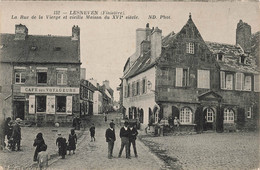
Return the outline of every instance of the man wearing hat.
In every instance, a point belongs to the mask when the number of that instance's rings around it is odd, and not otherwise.
[[[108,158],[111,159],[112,159],[113,150],[114,146],[114,141],[116,140],[114,127],[114,123],[110,123],[110,129],[109,127],[106,131],[105,138],[106,136],[106,142],[108,142]]]
[[[129,123],[126,121],[124,124],[124,125],[120,130],[121,146],[118,157],[121,157],[122,152],[125,146],[126,155],[126,158],[129,159],[130,159],[129,150],[129,136],[130,134],[128,126]]]
[[[18,117],[15,121],[15,125],[14,125],[11,138],[13,139],[12,147],[11,147],[13,152],[14,150],[15,152],[15,148],[17,144],[17,151],[21,151],[20,149],[21,133],[21,129],[19,124],[22,120],[19,118]]]
[[[130,131],[129,140],[129,155],[132,155],[130,154],[131,152],[130,153],[131,148],[131,144],[133,145],[133,149],[134,151],[135,157],[138,157],[136,147],[136,138],[138,134],[138,132],[133,123],[132,122],[129,126],[129,133]]]

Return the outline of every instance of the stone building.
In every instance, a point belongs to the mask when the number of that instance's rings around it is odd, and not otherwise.
[[[178,33],[171,32],[162,39],[162,31],[157,28],[149,28],[149,24],[143,29],[136,29],[136,51],[133,55],[129,57],[124,67],[123,86],[123,105],[126,109],[126,113],[130,119],[135,118],[139,119],[143,127],[150,123],[159,123],[161,119],[168,119],[171,125],[175,116],[179,119],[181,124],[180,129],[188,131],[199,131],[212,130],[216,131],[231,130],[243,130],[247,129],[252,130],[257,129],[258,124],[259,104],[259,72],[257,64],[259,45],[259,33],[251,35],[251,27],[242,21],[239,21],[236,32],[236,45],[210,42],[205,42],[194,23],[190,15],[188,21]]]
[[[95,86],[91,84],[88,80],[81,80],[80,89],[80,96],[81,102],[80,100],[81,106],[81,116],[89,115],[93,115],[93,106],[94,96],[94,92],[97,90]]]
[[[20,24],[15,26],[15,34],[1,34],[0,65],[1,70],[0,86],[2,86],[2,91],[0,100],[1,106],[1,114],[12,117],[14,119],[18,117],[22,119],[38,122],[70,122],[73,114],[79,115],[80,111],[80,98],[79,94],[80,80],[80,28],[77,26],[73,26],[72,31],[72,36],[56,36],[28,35],[28,28],[24,25]]]

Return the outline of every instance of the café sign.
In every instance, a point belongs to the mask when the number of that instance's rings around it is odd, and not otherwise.
[[[44,94],[54,93],[71,94],[79,94],[79,88],[71,87],[38,87],[28,86],[25,86],[21,87],[21,93],[46,93]]]

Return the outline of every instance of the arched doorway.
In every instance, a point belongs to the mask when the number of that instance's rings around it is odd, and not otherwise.
[[[153,109],[149,108],[149,114],[148,121],[150,125],[154,123],[154,119],[152,110]]]
[[[139,110],[139,117],[140,123],[143,123],[144,112],[142,108]]]
[[[214,125],[213,127],[213,125],[215,121],[215,113],[213,109],[211,108],[206,108],[205,110],[204,108],[203,115],[203,121],[202,119],[203,123],[203,130],[205,131],[209,130],[213,130]]]

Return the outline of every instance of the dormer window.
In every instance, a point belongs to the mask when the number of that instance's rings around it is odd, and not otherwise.
[[[186,53],[193,54],[194,54],[194,43],[186,43]]]
[[[224,61],[224,54],[222,53],[218,53],[217,56],[217,61]]]
[[[246,64],[246,56],[245,55],[241,55],[239,61],[241,64]]]

